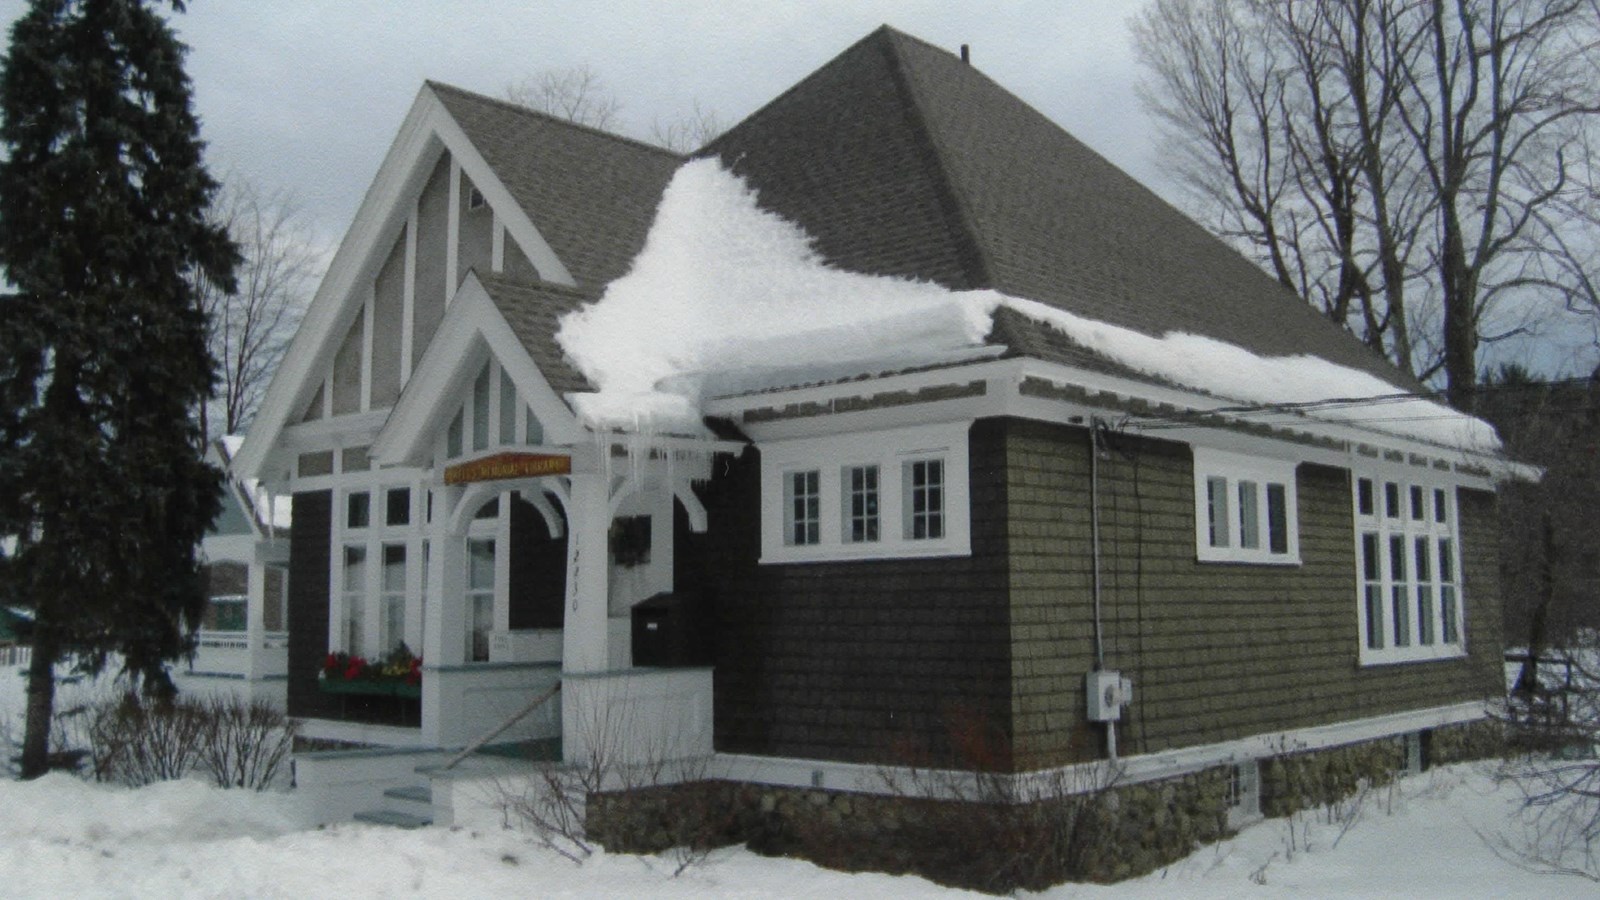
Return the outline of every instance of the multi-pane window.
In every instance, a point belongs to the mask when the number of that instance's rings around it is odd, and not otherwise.
[[[955,422],[883,430],[870,433],[795,439],[761,446],[762,560],[768,563],[964,555],[970,552],[968,422]]]
[[[410,523],[410,512],[411,492],[409,488],[391,488],[385,491],[385,524],[392,527],[397,526],[404,526]]]
[[[785,507],[787,511],[787,526],[786,543],[793,546],[816,545],[820,540],[820,473],[817,469],[785,473]]]
[[[1210,547],[1224,548],[1229,546],[1231,530],[1229,524],[1227,479],[1219,476],[1208,476],[1206,480],[1207,500],[1207,540]]]
[[[1378,534],[1370,532],[1360,535],[1360,551],[1362,571],[1362,595],[1366,648],[1380,650],[1386,646],[1383,607],[1383,568]]]
[[[1353,486],[1359,575],[1358,600],[1362,662],[1375,663],[1430,659],[1459,655],[1463,652],[1456,533],[1453,491],[1400,477],[1384,478],[1358,473]],[[1382,497],[1382,504],[1373,504],[1373,497]]]
[[[942,459],[925,459],[904,462],[903,484],[906,492],[904,537],[911,540],[936,540],[944,537],[944,465]]]
[[[351,529],[366,528],[370,523],[371,512],[370,507],[370,495],[365,491],[349,492],[346,496],[346,518],[345,527]]]
[[[1260,818],[1260,787],[1259,764],[1252,759],[1227,767],[1224,800],[1229,826],[1236,828]]]
[[[382,566],[380,604],[380,627],[378,651],[384,654],[391,652],[404,641],[405,631],[406,579],[406,545],[402,543],[382,545]]]
[[[490,639],[493,628],[493,617],[495,586],[495,541],[491,539],[471,539],[467,541],[468,561],[467,599],[468,617],[467,660],[477,662],[489,661],[490,656]]]
[[[385,469],[342,493],[330,538],[332,551],[328,621],[329,648],[381,661],[404,641],[413,652],[420,651],[420,624],[412,607],[426,584],[413,567],[418,564],[422,522],[426,521],[429,495],[414,483],[395,483],[404,473]],[[281,629],[283,616],[280,608],[274,620]],[[341,459],[348,465],[352,454],[347,450]],[[360,472],[373,471],[362,461]]]
[[[366,651],[364,610],[367,579],[367,554],[365,545],[348,545],[343,548],[342,573],[342,601],[343,613],[341,627],[344,650],[354,656],[364,656]]]
[[[1294,464],[1195,447],[1196,507],[1197,556],[1201,561],[1292,564],[1298,562],[1297,520],[1295,511]]]
[[[843,540],[848,543],[866,543],[880,541],[880,522],[879,467],[875,465],[845,467],[841,479],[845,494],[843,501],[845,519],[843,526]]]

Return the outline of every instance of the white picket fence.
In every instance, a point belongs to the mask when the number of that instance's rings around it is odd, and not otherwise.
[[[5,646],[0,648],[0,666],[25,666],[30,663],[32,651],[29,646]]]

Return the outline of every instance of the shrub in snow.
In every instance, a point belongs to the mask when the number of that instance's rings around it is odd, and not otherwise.
[[[289,757],[299,725],[265,700],[257,699],[247,702],[238,698],[216,696],[205,703],[206,739],[201,752],[201,766],[220,787],[244,788],[261,791],[272,785],[284,761]]]
[[[136,786],[186,777],[197,764],[206,727],[202,707],[190,701],[165,702],[144,700],[130,692],[87,708],[86,733],[91,773],[95,779]]]
[[[90,765],[87,773],[96,780],[136,786],[184,778],[195,772],[205,773],[219,786],[263,790],[271,785],[290,751],[297,725],[266,701],[223,696],[155,702],[129,692],[85,706],[77,714],[84,717],[81,732]]]

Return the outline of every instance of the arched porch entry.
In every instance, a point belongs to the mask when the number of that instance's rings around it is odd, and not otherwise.
[[[706,529],[705,512],[689,485],[709,475],[710,448],[698,441],[678,447],[631,443],[568,456],[501,454],[445,469],[434,487],[427,594],[440,600],[424,608],[422,715],[423,740],[438,747],[462,746],[501,725],[531,700],[559,682],[562,695],[508,729],[504,740],[561,738],[563,758],[577,763],[604,748],[613,759],[710,752],[711,681],[709,668],[645,669],[633,665],[630,641],[633,605],[672,589],[675,518],[696,532]]]

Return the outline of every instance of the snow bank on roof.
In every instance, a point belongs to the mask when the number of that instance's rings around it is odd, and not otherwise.
[[[578,414],[592,427],[700,432],[700,397],[708,389],[751,391],[982,357],[997,307],[1004,305],[1065,334],[1087,348],[1137,371],[1223,399],[1243,404],[1302,403],[1333,399],[1391,396],[1402,390],[1368,374],[1308,356],[1265,358],[1221,340],[1178,332],[1156,337],[988,290],[955,292],[927,282],[847,272],[826,266],[801,228],[758,206],[755,191],[715,160],[702,158],[680,167],[664,194],[644,247],[628,274],[612,283],[598,301],[563,317],[556,340],[599,391],[572,397]],[[1500,442],[1488,425],[1429,400],[1316,408],[1307,415],[1470,450],[1494,450]]]
[[[1380,401],[1322,406],[1303,411],[1313,419],[1357,425],[1392,434],[1486,453],[1498,449],[1501,441],[1489,424],[1431,400],[1397,397],[1407,392],[1374,376],[1312,356],[1262,357],[1236,345],[1191,333],[1170,333],[1158,338],[1110,324],[1081,317],[1038,302],[1007,298],[1004,304],[1023,315],[1058,329],[1086,348],[1136,370],[1222,398],[1249,404],[1306,404],[1338,399],[1386,398]],[[1249,416],[1255,421],[1270,421],[1258,415]]]
[[[990,328],[990,310],[954,301],[951,292],[928,283],[845,272],[825,266],[800,228],[757,206],[755,192],[712,159],[685,163],[666,189],[645,246],[629,273],[611,284],[599,302],[564,316],[557,338],[566,353],[600,390],[573,398],[578,412],[589,424],[616,427],[699,428],[698,392],[706,375],[734,370],[799,372],[847,369],[872,370],[888,352],[904,363],[947,358],[954,351],[979,347]]]

